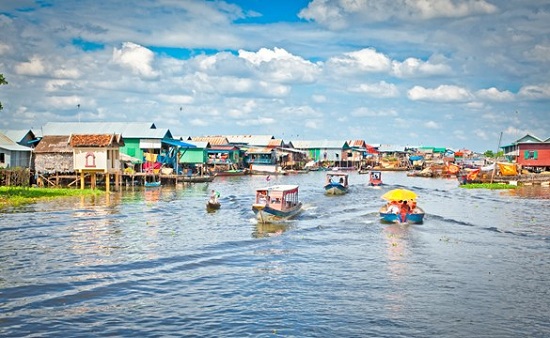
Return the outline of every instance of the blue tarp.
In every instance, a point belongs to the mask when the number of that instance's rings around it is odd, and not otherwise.
[[[163,143],[174,146],[185,148],[196,148],[196,146],[182,141],[171,139],[163,139],[162,142]]]

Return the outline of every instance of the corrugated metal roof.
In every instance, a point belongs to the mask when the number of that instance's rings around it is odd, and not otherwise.
[[[282,139],[271,139],[267,145],[268,148],[272,148],[281,147],[284,145]]]
[[[340,149],[344,148],[347,144],[347,142],[345,141],[324,140],[323,140],[312,140],[314,141],[310,141],[310,148],[321,149]]]
[[[380,145],[380,146],[378,149],[379,152],[405,152],[405,148],[404,146],[394,145]]]
[[[0,134],[0,148],[12,151],[32,151],[32,148],[20,145],[16,143],[11,139],[7,136],[1,133]]]
[[[221,145],[225,145],[229,144],[229,142],[227,138],[222,136],[197,136],[195,137],[191,137],[191,140],[195,142],[206,142],[210,143],[211,146]]]
[[[348,144],[350,147],[354,147],[365,148],[365,146],[366,142],[363,140],[347,140]]]
[[[57,135],[84,134],[120,134],[125,138],[148,138],[153,139],[172,138],[171,132],[167,129],[157,129],[153,123],[141,122],[55,122],[47,122],[42,128],[42,133],[44,136],[51,135]]]
[[[252,147],[254,148],[250,148],[245,151],[249,154],[265,154],[270,153],[274,150],[272,149],[271,149],[263,147]]]
[[[263,147],[267,146],[272,139],[274,139],[274,135],[223,135],[228,139],[229,143],[236,144],[246,144],[252,146],[259,146]]]
[[[198,148],[204,148],[202,149],[208,148],[209,144],[209,142],[201,141],[185,141],[185,142],[193,145]]]
[[[298,140],[296,141],[292,141],[294,148],[299,149],[309,149],[311,148],[310,143],[311,145],[311,141],[302,140]]]
[[[34,133],[30,130],[2,130],[4,131],[0,131],[9,138],[16,143],[20,142],[26,137],[28,133],[31,133],[31,136],[34,136]]]
[[[69,144],[69,136],[64,135],[62,136],[54,136],[50,135],[48,136],[44,136],[40,142],[34,150],[35,153],[72,153],[73,151]]]

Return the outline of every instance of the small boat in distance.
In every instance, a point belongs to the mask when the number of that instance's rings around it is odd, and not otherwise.
[[[381,171],[370,171],[369,174],[369,185],[374,186],[378,186],[382,185],[382,181],[381,177],[382,175]]]
[[[207,211],[208,210],[216,210],[220,209],[221,205],[219,202],[220,201],[216,201],[208,200],[206,204]]]
[[[276,222],[292,218],[301,212],[302,208],[302,204],[299,200],[298,191],[299,187],[296,185],[278,185],[270,187],[262,188],[256,190],[255,202],[253,203],[252,208],[257,220],[261,223],[276,223]]]
[[[145,187],[160,187],[161,185],[160,179],[159,181],[153,181],[147,182],[147,180],[144,184]]]
[[[325,186],[324,184],[325,193],[329,195],[340,195],[344,194],[348,192],[349,184],[349,174],[341,172],[329,171],[331,172],[327,172]]]
[[[213,211],[219,209],[220,209],[221,205],[219,201],[220,193],[214,190],[212,190],[211,193],[210,197],[206,204],[206,207],[208,211]]]

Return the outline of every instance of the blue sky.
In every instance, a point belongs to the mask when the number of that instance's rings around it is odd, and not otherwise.
[[[0,86],[1,115],[0,129],[38,129],[49,121],[154,121],[158,127],[169,128],[173,135],[272,134],[285,140],[337,140],[362,139],[371,144],[448,147],[455,149],[467,148],[475,151],[496,150],[502,132],[502,145],[510,143],[528,133],[543,139],[550,137],[550,2],[534,0],[354,0],[255,0],[217,1],[171,0],[109,1],[5,0],[0,2],[0,70],[10,85]]]

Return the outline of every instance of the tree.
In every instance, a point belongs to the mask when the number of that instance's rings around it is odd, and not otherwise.
[[[495,154],[492,150],[488,150],[484,152],[484,156],[488,158],[499,158],[504,156],[504,152],[503,151],[499,151]]]
[[[7,85],[8,83],[5,79],[3,74],[0,74],[0,85]],[[3,108],[2,104],[1,103],[0,101],[0,110],[4,109]]]

